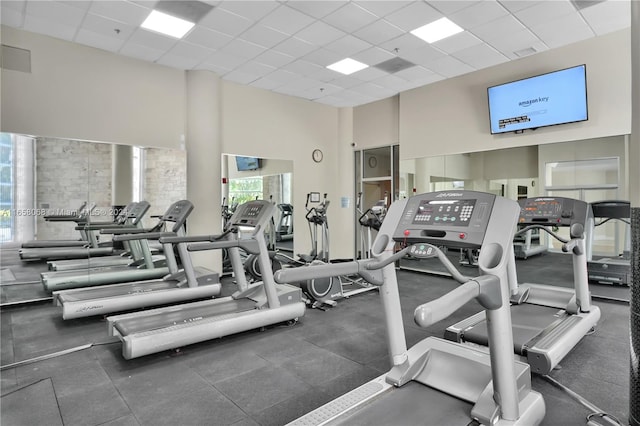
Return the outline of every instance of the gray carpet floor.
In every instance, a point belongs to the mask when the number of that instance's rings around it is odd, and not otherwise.
[[[131,360],[122,359],[120,342],[107,336],[105,320],[100,317],[63,321],[59,309],[49,303],[4,307],[0,312],[0,361],[2,365],[91,343],[91,348],[1,372],[1,424],[6,425],[281,425],[385,372],[389,368],[380,303],[376,292],[369,292],[339,301],[337,306],[324,311],[309,309],[297,325],[276,326],[188,346],[178,351],[164,352]],[[595,301],[602,311],[600,324],[594,333],[584,338],[551,375],[599,407],[626,422],[628,414],[629,336],[629,306],[621,303]],[[427,329],[422,329],[413,323],[413,310],[419,305],[444,294],[458,285],[449,278],[402,270],[398,274],[408,345],[430,336],[441,336],[447,326],[480,310],[478,303],[471,302],[451,317]],[[540,377],[533,377],[533,387],[544,395],[547,412],[543,425],[584,425],[588,410]],[[540,282],[543,267],[550,283],[566,274],[566,259],[548,254],[517,263],[520,281]],[[37,277],[42,264],[21,264],[14,253],[3,249],[0,269],[10,269],[12,276]],[[39,289],[9,281],[0,286],[2,302],[39,295]]]

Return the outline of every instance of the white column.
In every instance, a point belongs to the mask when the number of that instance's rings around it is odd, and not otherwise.
[[[221,78],[210,71],[186,71],[187,104],[186,137],[187,163],[187,198],[196,206],[187,221],[187,235],[207,235],[221,232],[221,133],[220,129],[221,119]],[[222,272],[221,251],[191,252],[194,266],[204,266]]]

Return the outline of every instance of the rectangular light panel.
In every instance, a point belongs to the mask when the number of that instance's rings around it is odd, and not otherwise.
[[[153,10],[147,18],[141,25],[142,28],[161,33],[178,39],[183,37],[195,24],[191,22],[154,10]]]

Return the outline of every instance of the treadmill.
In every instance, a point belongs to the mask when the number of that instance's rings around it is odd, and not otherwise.
[[[227,297],[160,308],[139,312],[107,317],[109,335],[119,337],[122,342],[122,354],[125,359],[130,359],[220,337],[284,322],[294,322],[306,312],[300,288],[288,285],[279,285],[274,282],[265,235],[266,230],[277,208],[273,203],[265,200],[253,200],[238,206],[221,235],[161,238],[162,242],[189,243],[188,250],[228,249],[238,291]],[[239,249],[258,255],[263,281],[249,284],[245,275]],[[254,230],[249,238],[242,238],[246,233],[239,230],[248,228]]]
[[[209,298],[220,295],[221,287],[218,273],[203,267],[193,267],[185,242],[177,243],[177,250],[181,259],[182,269],[179,270],[172,243],[165,241],[164,245],[169,273],[161,279],[107,285],[72,289],[52,292],[54,304],[62,308],[62,316],[64,320],[97,315],[101,315],[135,309]],[[113,237],[115,240],[128,241],[144,238],[150,238],[163,240],[169,237],[184,237],[184,227],[180,226],[177,231],[159,232],[146,232],[134,234],[124,234]],[[191,204],[183,201],[174,204],[173,215],[184,216],[184,208]],[[164,213],[165,220],[171,217],[171,213]]]
[[[514,253],[516,258],[525,260],[529,257],[544,253],[548,250],[546,246],[540,243],[540,233],[535,229],[529,229],[524,232],[520,231],[515,234],[514,244]]]
[[[85,245],[88,241],[87,234],[81,231],[79,240],[33,240],[22,243],[21,248],[40,248],[63,247],[80,247]],[[58,214],[46,215],[42,218],[48,222],[74,222],[79,223],[87,221],[91,212],[95,208],[95,204],[93,204],[87,208],[87,203],[85,200],[78,209],[69,214]]]
[[[423,194],[397,201],[391,205],[371,250],[372,258],[334,264],[325,264],[279,270],[276,274],[277,281],[284,282],[325,278],[350,273],[357,273],[368,281],[380,286],[380,294],[387,330],[386,335],[392,367],[387,373],[349,392],[290,423],[294,425],[425,425],[538,425],[544,417],[545,407],[542,396],[531,389],[531,378],[528,364],[514,360],[510,328],[508,271],[508,259],[512,254],[512,240],[519,211],[517,203],[493,194],[457,190]],[[490,323],[491,345],[488,351],[434,337],[428,337],[407,350],[395,265],[396,261],[408,253],[416,257],[445,259],[443,263],[456,276],[458,272],[438,246],[480,249],[478,265],[480,275],[466,280],[462,285],[441,297],[416,308],[413,319],[420,327],[427,327],[446,318],[472,299],[476,299],[486,310]],[[395,252],[397,242],[407,247]]]
[[[599,226],[612,220],[618,220],[625,224],[626,228],[625,237],[625,249],[622,255],[618,257],[604,257],[596,260],[590,259],[587,264],[588,276],[589,280],[596,283],[612,285],[629,286],[631,282],[630,249],[629,247],[630,237],[630,201],[609,200],[591,203],[594,220],[593,226],[588,229],[593,234],[595,227]],[[601,220],[595,224],[595,219]]]
[[[139,228],[108,228],[101,230],[101,233],[114,234],[113,241],[138,241],[145,260],[144,265],[136,266],[125,265],[78,270],[43,272],[40,277],[45,290],[52,291],[67,289],[146,280],[152,280],[161,278],[170,272],[167,266],[156,267],[153,262],[153,258],[147,242],[148,239],[157,238],[157,232],[162,229],[168,224],[172,224],[171,232],[184,236],[184,227],[187,219],[193,208],[193,204],[187,200],[181,200],[172,204],[164,214],[160,217],[158,222],[151,230]]]
[[[130,242],[124,242],[125,252],[118,255],[96,257],[98,258],[52,260],[47,262],[49,271],[63,271],[113,266],[124,265],[139,266],[144,264],[144,253],[141,245],[139,241],[132,241]],[[129,203],[120,213],[116,219],[116,223],[109,225],[98,223],[92,223],[78,226],[86,231],[91,232],[101,231],[104,229],[138,228],[142,228],[142,220],[144,216],[148,211],[150,207],[149,203],[145,201]],[[157,259],[155,259],[154,264],[160,266],[156,263]]]
[[[95,208],[95,203],[89,207],[84,209],[82,214],[72,215],[50,216],[48,221],[67,222],[76,222],[76,230],[80,231],[82,237],[87,239],[82,244],[64,245],[53,245],[53,242],[43,243],[45,247],[28,247],[32,242],[25,243],[19,251],[19,256],[21,260],[29,262],[36,261],[62,259],[73,259],[112,255],[114,251],[112,246],[99,243],[95,232],[85,232],[82,226],[92,222],[90,220],[91,211]],[[116,224],[115,220],[107,222],[97,222],[105,226]]]
[[[528,229],[538,229],[547,233],[559,241],[563,243],[562,250],[572,255],[574,282],[572,288],[530,283],[518,284],[515,263],[512,252],[509,261],[509,281],[511,293],[511,313],[513,328],[514,353],[529,363],[534,373],[547,374],[570,352],[585,335],[595,328],[600,317],[600,309],[592,304],[588,286],[585,235],[585,228],[591,219],[591,209],[587,202],[568,198],[550,197],[528,198],[519,200],[521,211],[518,224]],[[445,337],[449,340],[483,346],[488,346],[487,324],[484,311],[446,328]],[[570,239],[566,239],[553,231],[556,226],[568,228]]]

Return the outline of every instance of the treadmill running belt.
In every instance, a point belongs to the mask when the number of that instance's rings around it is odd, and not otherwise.
[[[531,346],[530,342],[536,338],[550,326],[557,321],[561,320],[566,315],[565,311],[552,307],[524,303],[519,305],[512,305],[511,310],[514,346],[514,351],[518,354],[525,355],[527,347]],[[475,343],[486,346],[488,346],[488,341],[486,319],[463,331],[463,337],[464,341]]]
[[[416,382],[412,381],[399,388],[395,388],[388,392],[379,396],[350,415],[342,417],[336,422],[330,424],[359,425],[457,425],[464,426],[470,424],[472,404],[448,395]]]
[[[125,286],[115,285],[91,288],[84,288],[80,291],[76,291],[64,292],[59,295],[60,299],[66,301],[75,301],[97,299],[119,296],[148,293],[156,291],[166,290],[176,288],[177,282],[161,281],[154,281],[156,282],[134,283]]]
[[[140,332],[160,329],[189,322],[193,322],[207,318],[210,318],[235,312],[241,312],[251,310],[255,308],[255,302],[247,298],[236,300],[228,300],[223,303],[219,303],[204,306],[200,305],[191,307],[187,305],[179,306],[173,310],[160,311],[152,315],[138,317],[134,317],[118,321],[114,323],[114,328],[123,336]]]

